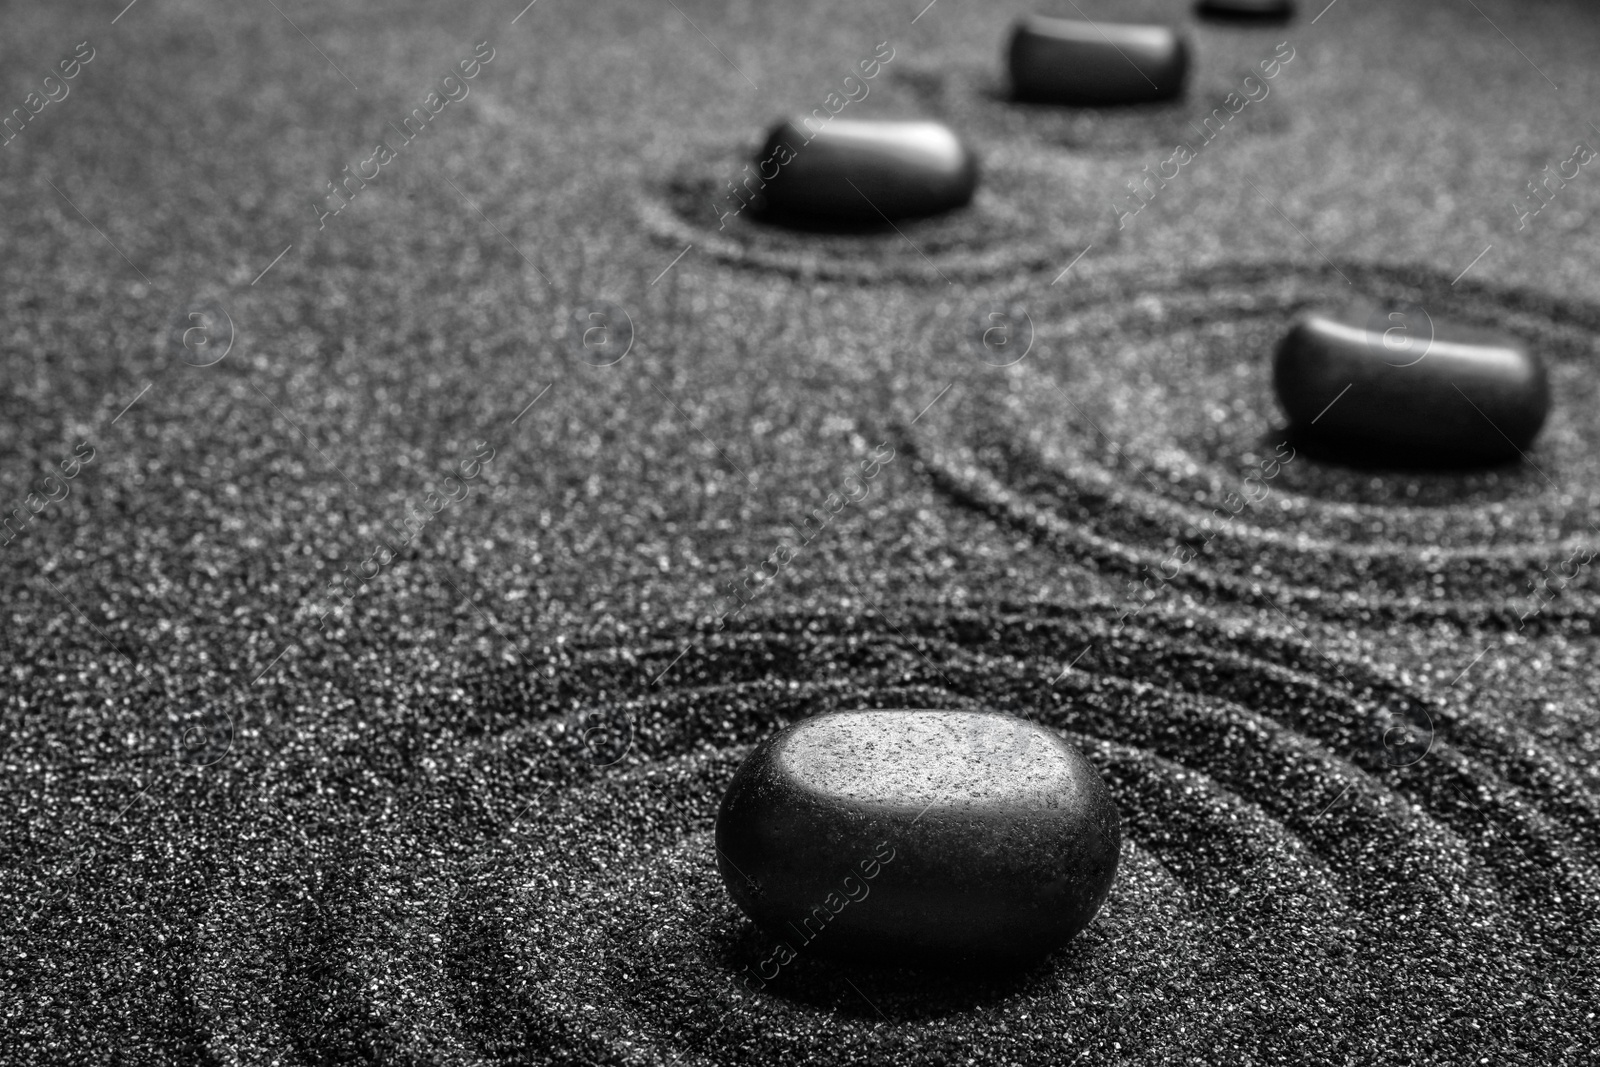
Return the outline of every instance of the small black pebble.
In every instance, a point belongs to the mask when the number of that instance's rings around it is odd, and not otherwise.
[[[1035,723],[995,711],[881,710],[830,713],[793,724],[763,742],[737,770],[720,806],[716,829],[719,871],[740,909],[791,953],[815,953],[889,965],[1011,962],[1038,957],[1063,945],[1089,923],[1105,900],[1115,876],[1120,848],[1120,816],[1098,772],[1074,747]]]
[[[1200,0],[1195,9],[1198,17],[1218,21],[1273,23],[1288,22],[1295,14],[1295,5],[1292,0]]]
[[[1147,103],[1175,98],[1183,93],[1189,64],[1188,42],[1171,27],[1093,22],[1043,16],[1027,16],[1016,23],[1009,46],[1009,66],[1014,96],[1019,101],[1089,106]]]
[[[772,218],[855,224],[882,224],[885,220],[931,215],[969,204],[976,188],[978,176],[976,157],[948,127],[933,121],[832,120],[824,123],[791,120],[778,124],[769,136],[756,164],[765,213]]]
[[[1274,385],[1295,436],[1332,457],[1393,465],[1474,465],[1514,461],[1528,449],[1544,423],[1551,403],[1544,365],[1517,340],[1487,331],[1436,324],[1419,308],[1372,310],[1357,308],[1337,315],[1309,314],[1297,321],[1280,344],[1274,364]]]

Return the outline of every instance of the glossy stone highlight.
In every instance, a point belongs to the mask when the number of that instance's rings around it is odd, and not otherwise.
[[[968,204],[977,188],[978,172],[976,157],[948,127],[934,121],[831,120],[822,125],[814,120],[784,121],[772,130],[759,157],[760,196],[765,215],[776,220],[869,224],[948,211]]]
[[[762,742],[735,774],[723,799],[715,828],[719,870],[735,902],[756,923],[795,954],[815,953],[887,964],[934,964],[1011,961],[1044,955],[1066,943],[1095,916],[1112,886],[1120,850],[1120,816],[1099,774],[1078,751],[1043,726],[999,712],[896,710],[837,712],[795,723]]]
[[[1289,21],[1295,13],[1294,0],[1199,0],[1195,9],[1199,17],[1216,21],[1267,23],[1279,23]]]
[[[1335,314],[1308,314],[1297,321],[1280,344],[1274,363],[1274,385],[1295,437],[1331,457],[1394,465],[1477,465],[1515,461],[1531,447],[1548,414],[1550,399],[1546,370],[1540,360],[1516,339],[1490,331],[1420,321],[1417,310],[1380,312],[1359,308]]]
[[[1028,16],[1018,21],[1013,30],[1008,57],[1014,97],[1020,101],[1087,106],[1100,106],[1145,103],[1175,98],[1184,91],[1189,64],[1188,42],[1171,27],[1094,22],[1044,16]]]

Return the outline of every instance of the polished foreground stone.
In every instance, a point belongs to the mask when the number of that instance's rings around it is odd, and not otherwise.
[[[1269,23],[1289,21],[1295,13],[1295,5],[1292,0],[1199,0],[1196,6],[1196,14],[1203,18],[1218,21]]]
[[[1518,341],[1492,332],[1433,323],[1418,309],[1383,311],[1359,308],[1335,315],[1310,313],[1296,322],[1280,344],[1274,364],[1274,385],[1295,436],[1333,457],[1395,465],[1472,465],[1514,461],[1530,447],[1548,415],[1550,400],[1546,368]]]
[[[773,129],[757,162],[765,211],[771,218],[823,223],[868,224],[945,212],[968,204],[977,188],[978,172],[976,157],[949,128],[937,122],[833,119],[826,122],[785,121]]]
[[[733,899],[752,920],[795,954],[816,953],[894,965],[1017,960],[1040,956],[1064,944],[1090,922],[1106,898],[1115,876],[1120,846],[1120,816],[1095,767],[1056,734],[1028,721],[998,712],[904,710],[835,712],[795,723],[764,741],[738,769],[723,799],[715,827],[719,869]]]
[[[1147,103],[1175,98],[1183,92],[1190,63],[1187,41],[1170,27],[1082,21],[1044,16],[1026,16],[1015,25],[1009,48],[1009,66],[1014,95],[1019,101],[1089,106]]]

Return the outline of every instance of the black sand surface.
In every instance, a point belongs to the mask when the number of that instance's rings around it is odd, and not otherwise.
[[[1519,230],[1526,181],[1600,138],[1600,9],[1578,2],[1341,0],[1281,28],[1195,27],[1195,87],[1183,102],[1113,114],[1009,106],[997,66],[1015,4],[638,2],[234,4],[144,0],[5,8],[0,87],[9,112],[84,40],[93,60],[0,151],[0,484],[8,511],[62,492],[3,546],[4,708],[0,817],[0,1058],[17,1063],[1593,1063],[1600,982],[1600,741],[1595,703],[1600,414],[1595,411],[1599,180],[1587,167]],[[952,977],[831,967],[804,955],[759,992],[741,979],[770,949],[721,890],[709,848],[716,798],[750,744],[795,717],[858,706],[1004,707],[1058,727],[1104,772],[1126,820],[1122,872],[1104,912],[1069,949],[1027,973]],[[1354,293],[1416,301],[1444,316],[1517,330],[1551,362],[1556,413],[1525,465],[1450,473],[1343,468],[1290,448],[1267,384],[1271,346],[1295,312]],[[774,118],[818,107],[882,41],[895,53],[848,116],[942,117],[981,151],[985,183],[969,212],[865,234],[793,234],[712,205]],[[1294,59],[1123,227],[1127,180],[1159,163],[1283,41]],[[481,41],[494,58],[335,215],[326,184],[367,159]],[[633,345],[609,367],[578,359],[571,316],[603,299],[628,311]],[[966,337],[991,305],[1032,324],[1033,349],[1011,367],[986,366]],[[1090,17],[1189,20],[1186,4],[1079,2]],[[432,516],[406,544],[392,530],[411,507]]]

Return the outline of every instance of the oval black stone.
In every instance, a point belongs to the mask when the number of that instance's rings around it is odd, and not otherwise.
[[[1264,23],[1289,21],[1295,13],[1295,5],[1292,0],[1199,0],[1196,6],[1196,14],[1203,18],[1219,21],[1251,22]]]
[[[929,121],[851,120],[832,119],[825,123],[787,120],[773,129],[757,161],[755,178],[765,214],[773,219],[856,224],[935,214],[967,205],[975,192],[978,174],[976,157],[946,125]]]
[[[1044,16],[1026,16],[1015,25],[1009,48],[1009,64],[1014,96],[1020,101],[1092,106],[1144,103],[1175,98],[1183,92],[1189,64],[1188,42],[1171,27],[1082,21]]]
[[[1550,400],[1547,374],[1542,362],[1515,339],[1481,329],[1436,325],[1418,308],[1371,311],[1358,307],[1338,314],[1308,314],[1297,321],[1278,347],[1274,364],[1274,385],[1295,437],[1329,457],[1392,465],[1471,465],[1513,461],[1529,448],[1547,417]]]
[[[830,713],[795,723],[762,742],[737,771],[721,803],[716,829],[719,870],[735,902],[753,921],[795,955],[811,952],[878,963],[915,965],[1010,961],[1037,957],[1064,944],[1090,922],[1105,900],[1115,876],[1120,846],[1120,817],[1108,790],[1092,765],[1072,746],[1037,724],[996,711],[882,710]]]

